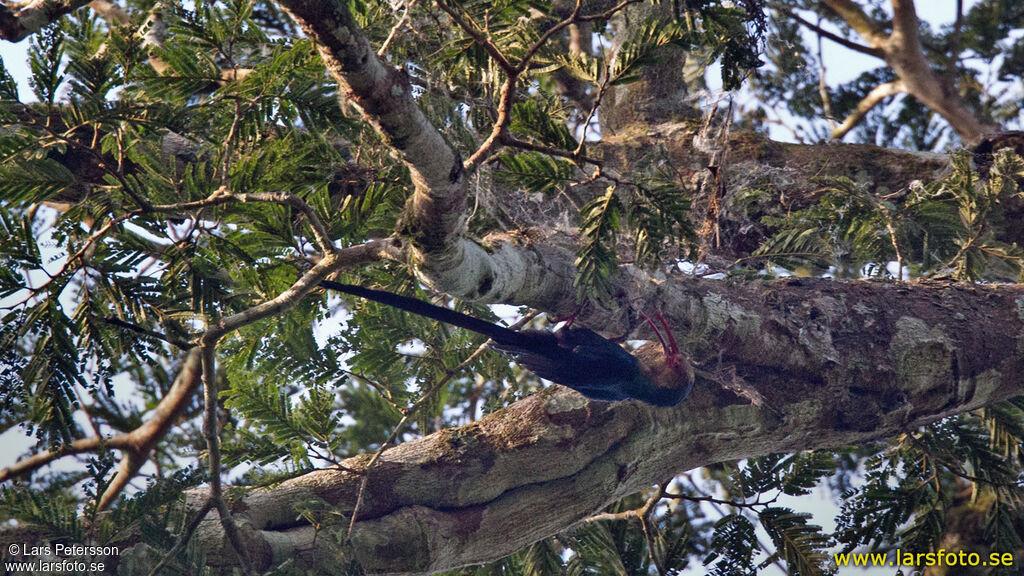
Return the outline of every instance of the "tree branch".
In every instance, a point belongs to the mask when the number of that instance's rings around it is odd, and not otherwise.
[[[517,69],[491,40],[486,32],[480,29],[471,18],[465,18],[455,9],[447,5],[443,0],[439,0],[435,4],[450,17],[455,24],[469,35],[475,43],[483,48],[498,64],[501,69],[509,76],[515,76],[519,73]]]
[[[171,388],[144,423],[123,437],[123,454],[116,474],[97,503],[99,511],[108,508],[146,462],[151,452],[181,416],[201,380],[201,357],[198,348],[193,348],[188,353]]]
[[[99,319],[107,324],[128,330],[138,334],[162,341],[172,345],[182,350],[186,350],[191,347],[190,343],[181,341],[175,340],[161,333],[115,317],[104,317]]]
[[[181,415],[201,379],[199,348],[191,348],[172,386],[143,425],[132,431],[109,439],[89,438],[76,440],[67,445],[22,459],[8,468],[0,469],[0,482],[24,475],[65,456],[93,452],[106,448],[118,449],[124,452],[116,475],[98,503],[100,510],[107,508],[146,462],[151,452]],[[397,249],[390,240],[378,240],[336,251],[320,261],[291,288],[274,299],[224,319],[205,334],[204,341],[214,341],[230,331],[279,311],[316,287],[319,280],[342,268],[387,257],[398,258]],[[124,327],[130,324],[114,319],[111,323]],[[133,331],[151,332],[141,327],[131,327]]]
[[[906,88],[901,80],[881,84],[872,89],[858,104],[854,112],[845,119],[842,124],[833,129],[832,136],[833,139],[841,139],[851,130],[861,122],[868,112],[887,98],[894,95],[906,92]]]
[[[62,457],[72,455],[95,452],[103,447],[120,448],[126,444],[126,436],[106,440],[102,438],[94,437],[75,440],[70,443],[48,451],[38,453],[19,460],[14,464],[0,470],[0,483],[32,472]]]
[[[186,525],[174,545],[150,571],[148,576],[157,576],[160,572],[187,544],[192,538],[199,525],[209,512],[213,509],[215,504],[212,499],[208,499],[199,509],[195,511],[192,518]]]
[[[919,29],[920,25],[913,0],[891,0],[894,14],[893,19],[893,31],[889,38],[890,42],[898,43],[906,50],[922,52]]]
[[[794,11],[786,8],[780,7],[779,9],[805,27],[811,30],[817,34],[849,49],[854,51],[879,58],[884,58],[884,51],[880,48],[862,45],[830,31],[814,23],[807,20]]]
[[[237,524],[233,519],[224,499],[221,474],[220,431],[220,423],[219,388],[215,364],[216,354],[216,340],[210,340],[200,348],[202,357],[202,379],[204,386],[204,402],[203,433],[206,441],[209,476],[209,499],[218,513],[217,518],[244,574],[253,574],[250,564],[249,551],[242,541]]]
[[[548,155],[567,159],[576,162],[582,162],[599,167],[603,164],[601,160],[561,149],[520,140],[510,135],[506,135],[502,140],[503,145],[515,148],[538,152]]]
[[[766,406],[762,409],[703,379],[686,402],[672,409],[659,409],[633,402],[589,402],[571,390],[555,386],[464,427],[443,431],[384,451],[369,476],[352,539],[352,558],[370,573],[423,574],[501,557],[597,513],[610,503],[685,470],[718,462],[778,452],[836,447],[891,435],[1024,393],[1024,351],[1012,343],[1024,337],[1024,319],[1016,312],[1024,298],[1024,287],[929,283],[842,282],[799,278],[749,286],[721,281],[668,280],[645,300],[663,311],[678,330],[700,324],[703,333],[696,354],[717,353],[762,393]],[[364,476],[347,470],[317,471],[250,494],[238,502],[235,515],[270,552],[256,570],[269,569],[271,558],[292,558],[296,566],[316,570],[334,538],[342,538],[346,524],[311,526],[295,517],[295,506],[315,500],[331,513],[349,516]],[[202,550],[220,550],[225,537],[211,517],[197,537]],[[365,455],[342,462],[347,468],[362,469]],[[198,490],[188,497],[198,507],[206,500],[206,491]],[[858,337],[867,321],[872,324],[872,338]],[[965,318],[950,319],[950,301]],[[378,554],[382,546],[398,553]],[[1002,317],[997,325],[985,318]]]
[[[562,313],[570,313],[575,307],[572,297],[573,253],[556,249],[556,254],[541,254],[533,248],[520,246],[508,236],[489,238],[487,250],[464,237],[467,192],[464,166],[459,154],[428,121],[412,97],[412,90],[405,74],[380,62],[343,1],[281,0],[279,4],[317,44],[325,64],[349,99],[360,107],[363,115],[385,138],[410,170],[415,189],[398,232],[410,241],[409,260],[422,281],[433,288],[465,299],[485,301],[507,301],[512,297],[521,304],[540,306]]]
[[[880,24],[866,14],[860,6],[851,0],[821,0],[854,29],[868,44],[872,48],[880,49],[886,40],[886,36],[881,31]]]
[[[885,60],[897,74],[906,91],[943,117],[966,143],[977,142],[987,134],[998,130],[998,126],[982,121],[952,89],[944,87],[923,52],[919,29],[920,25],[913,0],[891,0],[894,15],[892,33],[886,36],[880,32],[880,26],[874,21],[852,0],[822,0],[862,36],[871,48],[880,49]]]
[[[146,460],[151,451],[183,412],[200,379],[199,353],[197,349],[192,349],[186,356],[181,368],[171,388],[143,424],[131,432],[106,439],[96,437],[76,440],[70,444],[25,458],[11,466],[0,470],[0,482],[24,475],[65,456],[99,451],[104,448],[118,449],[124,452],[118,472],[100,499],[98,506],[101,510],[106,508],[127,484]]]
[[[935,73],[923,52],[919,31],[920,23],[917,16],[913,0],[891,0],[894,12],[893,32],[885,43],[886,60],[900,76],[908,91],[923,103],[943,116],[966,143],[979,141],[984,135],[998,130],[998,126],[984,123],[975,115],[952,89],[943,86],[943,82]]]
[[[400,16],[398,21],[392,28],[388,36],[377,51],[377,57],[384,57],[391,42],[402,28],[408,25],[412,10],[418,0],[404,0],[402,7],[395,6],[393,9],[397,14],[400,8],[404,7],[404,13]]]
[[[8,3],[0,4],[0,39],[7,40],[13,42],[19,42],[29,35],[36,32],[65,15],[89,3],[89,0],[34,0],[13,9]]]

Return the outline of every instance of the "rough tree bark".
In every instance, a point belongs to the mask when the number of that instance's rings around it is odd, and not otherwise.
[[[349,549],[341,545],[362,475],[333,469],[316,472],[242,497],[233,503],[233,517],[240,522],[256,568],[266,568],[289,559],[308,569],[355,560],[371,574],[420,574],[498,558],[580,521],[619,498],[693,468],[727,460],[778,452],[844,446],[890,435],[1024,392],[1024,287],[980,287],[950,283],[902,284],[888,282],[799,279],[739,286],[723,281],[669,281],[651,294],[675,324],[701,332],[708,358],[734,369],[766,398],[760,409],[711,382],[700,380],[692,396],[675,409],[657,409],[635,402],[593,403],[564,388],[548,389],[470,425],[444,431],[388,450],[373,468]],[[216,516],[205,519],[196,537],[211,565],[226,569],[237,565]],[[121,556],[122,566],[152,566],[152,553],[138,545]],[[313,508],[325,519],[318,532],[295,510]],[[360,471],[368,458],[356,456],[342,465]],[[188,500],[197,507],[205,498],[197,491]]]
[[[69,13],[89,3],[89,0],[34,0],[26,2],[16,3],[14,9],[6,4],[0,4],[0,39],[11,41],[19,41],[31,34],[38,31],[61,16]]]

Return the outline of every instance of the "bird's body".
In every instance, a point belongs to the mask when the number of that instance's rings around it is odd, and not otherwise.
[[[671,345],[663,340],[664,352],[646,349],[642,361],[617,344],[588,329],[568,326],[557,331],[527,330],[516,331],[429,303],[383,291],[323,280],[320,284],[326,288],[374,301],[482,334],[494,340],[494,348],[513,357],[518,363],[545,379],[569,387],[594,400],[617,401],[633,398],[658,406],[673,406],[687,396],[693,384],[693,371],[686,359],[681,357],[669,335]]]

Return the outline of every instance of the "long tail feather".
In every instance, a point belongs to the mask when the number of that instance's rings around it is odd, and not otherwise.
[[[528,338],[513,330],[420,300],[399,295],[384,291],[367,288],[360,286],[324,280],[319,284],[326,288],[373,301],[485,335],[499,344],[509,346],[527,346],[531,343]]]

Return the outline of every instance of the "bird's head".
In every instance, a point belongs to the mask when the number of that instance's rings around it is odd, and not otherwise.
[[[683,388],[688,392],[694,381],[694,373],[693,368],[687,356],[680,352],[678,345],[668,324],[660,312],[655,312],[656,316],[664,330],[664,334],[652,319],[645,314],[641,314],[651,327],[661,344],[663,353],[663,368],[654,374],[654,379],[657,384],[664,387]]]

